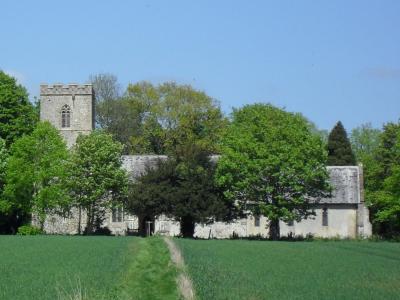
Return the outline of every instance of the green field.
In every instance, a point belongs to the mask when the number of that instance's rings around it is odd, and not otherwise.
[[[162,239],[152,238],[147,239],[126,237],[95,237],[41,236],[0,236],[0,299],[127,299],[178,299],[178,294],[175,283],[176,271],[170,263],[169,253]]]
[[[343,241],[331,242],[272,242],[268,241],[212,240],[211,241],[175,239],[182,251],[189,273],[192,278],[197,295],[199,299],[352,299],[400,299],[400,243]]]
[[[400,243],[343,241],[284,242],[230,240],[198,240],[174,239],[183,253],[187,270],[192,279],[198,299],[396,299],[400,299]],[[51,236],[0,236],[0,299],[164,299],[180,299],[176,284],[177,270],[171,262],[168,250],[162,238]]]

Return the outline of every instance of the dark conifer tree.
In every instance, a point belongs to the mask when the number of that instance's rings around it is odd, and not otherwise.
[[[339,121],[332,130],[329,135],[328,140],[328,159],[327,164],[333,166],[340,166],[355,165],[356,161],[355,156],[351,148],[351,145],[346,132],[341,122]]]

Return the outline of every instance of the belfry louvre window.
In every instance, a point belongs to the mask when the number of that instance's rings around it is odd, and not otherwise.
[[[327,208],[323,208],[322,217],[322,226],[328,226],[328,212]]]
[[[112,222],[123,222],[123,208],[121,207],[114,207],[112,210]]]
[[[62,108],[61,113],[61,127],[64,128],[69,128],[70,126],[71,110],[69,106],[68,105],[64,105]]]

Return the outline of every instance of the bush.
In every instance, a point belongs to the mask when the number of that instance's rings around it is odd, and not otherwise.
[[[39,228],[29,225],[22,225],[24,226],[20,226],[18,229],[17,235],[36,235],[43,234],[43,231]]]

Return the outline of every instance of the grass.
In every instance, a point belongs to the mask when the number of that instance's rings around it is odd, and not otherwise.
[[[0,299],[145,299],[178,299],[175,281],[175,269],[170,263],[168,250],[161,239],[155,238],[146,239],[127,237],[86,237],[52,236],[0,236]]]
[[[212,240],[208,241],[176,239],[175,241],[181,249],[199,299],[352,299],[399,299],[400,291],[400,243],[343,241],[331,242],[284,242],[229,240]]]

